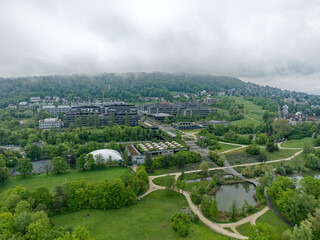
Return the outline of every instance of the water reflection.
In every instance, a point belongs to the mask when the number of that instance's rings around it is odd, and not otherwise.
[[[225,185],[221,186],[216,193],[216,194],[211,197],[216,199],[218,204],[218,209],[224,211],[229,211],[230,208],[234,200],[236,201],[239,208],[244,204],[245,200],[247,201],[249,205],[255,206],[256,204],[255,200],[254,200],[253,196],[255,193],[255,188],[252,184],[248,183],[237,183],[239,184]]]

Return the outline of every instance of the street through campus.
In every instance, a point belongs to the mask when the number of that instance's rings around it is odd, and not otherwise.
[[[236,227],[248,223],[255,225],[257,219],[265,213],[270,209],[282,220],[287,224],[286,220],[273,208],[270,201],[268,205],[258,212],[233,223],[226,223],[222,224],[213,222],[205,217],[199,207],[194,204],[191,200],[190,196],[190,192],[175,188],[175,191],[179,192],[185,196],[187,200],[190,210],[194,212],[205,225],[214,231],[223,235],[234,238],[239,239],[248,239],[248,237],[242,235],[237,231]],[[241,174],[234,170],[234,167],[240,167],[267,164],[291,160],[303,152],[302,148],[294,148],[301,150],[287,158],[268,161],[263,163],[259,162],[243,164],[236,165],[230,166],[226,160],[224,167],[219,167],[209,168],[209,171],[222,169],[223,170],[255,185],[255,186],[259,185],[259,181],[255,179],[247,179]],[[161,189],[165,189],[165,187],[156,185],[153,181],[155,178],[162,177],[170,175],[175,177],[176,181],[181,174],[181,172],[174,172],[176,173],[171,173],[154,176],[149,176],[149,188],[147,192],[137,198],[140,199],[146,196],[152,192]],[[199,152],[197,144],[196,146],[196,141],[186,141],[186,142],[190,148],[190,151]],[[237,150],[247,147],[247,145],[243,145],[221,142],[221,143],[233,145],[237,145],[240,147],[233,149],[222,152],[223,154]],[[211,161],[209,157],[209,150],[204,149],[200,154],[202,158]],[[190,173],[201,172],[201,170],[192,170],[184,172],[185,174]],[[293,149],[291,148],[285,148],[281,147],[281,144],[278,144],[280,149]],[[233,232],[226,230],[226,228],[230,228]]]

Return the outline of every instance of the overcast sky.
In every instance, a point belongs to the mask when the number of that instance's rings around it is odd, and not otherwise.
[[[320,0],[270,0],[266,1],[258,0],[193,0],[160,0],[104,1],[88,0],[0,0],[0,77],[39,75],[84,73],[93,74],[105,72],[134,72],[145,71],[186,72],[233,76],[248,81],[279,87],[284,89],[313,92],[320,90]]]

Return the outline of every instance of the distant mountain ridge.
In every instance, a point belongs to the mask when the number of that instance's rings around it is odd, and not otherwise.
[[[20,101],[27,101],[32,96],[39,96],[43,98],[45,95],[72,98],[76,96],[85,100],[90,99],[102,98],[103,92],[105,97],[114,99],[116,98],[131,101],[140,97],[154,96],[169,99],[173,95],[169,92],[175,92],[198,93],[203,90],[210,92],[227,91],[225,90],[233,89],[241,95],[259,95],[269,97],[290,96],[293,92],[287,91],[283,91],[277,88],[250,83],[246,83],[237,78],[224,76],[216,76],[200,74],[178,73],[169,73],[155,72],[147,73],[141,72],[139,73],[105,73],[97,75],[63,75],[28,77],[10,78],[0,78],[0,105],[5,106],[11,103],[16,103]],[[305,96],[305,93],[298,94]]]

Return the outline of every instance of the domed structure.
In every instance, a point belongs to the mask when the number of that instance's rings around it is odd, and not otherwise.
[[[102,157],[104,162],[108,161],[108,160],[111,156],[111,160],[119,162],[120,161],[122,161],[122,157],[120,153],[117,151],[110,149],[101,149],[93,151],[89,154],[92,154],[96,162],[98,155]]]

